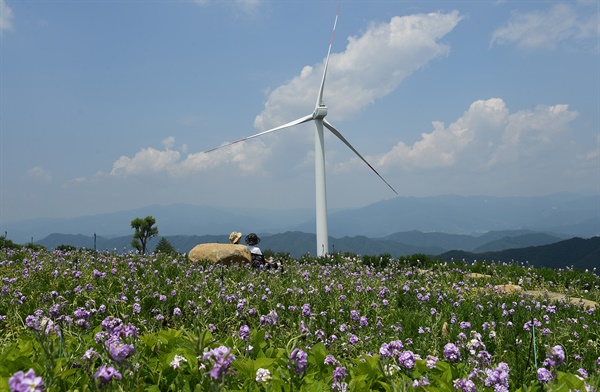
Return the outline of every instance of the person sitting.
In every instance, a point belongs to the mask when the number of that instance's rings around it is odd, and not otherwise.
[[[259,267],[266,263],[263,255],[259,247],[257,246],[260,242],[260,238],[254,233],[249,233],[245,238],[245,242],[249,249],[251,254],[252,262],[252,267]]]
[[[243,233],[234,231],[230,234],[229,239],[231,244],[239,244],[239,242],[242,236],[242,234]]]

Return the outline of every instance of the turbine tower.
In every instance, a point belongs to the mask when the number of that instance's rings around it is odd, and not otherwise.
[[[220,146],[206,151],[206,153],[260,136],[310,121],[314,121],[316,126],[315,133],[315,180],[316,202],[316,256],[325,256],[329,251],[328,239],[327,204],[325,167],[324,126],[330,131],[358,156],[395,194],[399,194],[342,135],[332,124],[325,119],[328,110],[323,101],[323,96],[328,64],[339,13],[340,5],[337,10],[322,77],[314,111],[310,114],[295,120],[279,126]]]

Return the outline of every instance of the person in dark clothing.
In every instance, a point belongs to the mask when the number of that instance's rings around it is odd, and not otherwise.
[[[249,249],[251,254],[252,260],[252,267],[259,267],[265,264],[265,260],[263,255],[259,247],[257,246],[260,242],[260,238],[254,233],[249,233],[245,238],[245,242]]]

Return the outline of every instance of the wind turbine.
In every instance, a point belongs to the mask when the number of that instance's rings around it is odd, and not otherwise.
[[[328,64],[339,13],[340,6],[338,5],[322,78],[314,110],[311,114],[279,126],[220,146],[206,151],[206,153],[260,136],[310,121],[314,121],[316,126],[315,135],[315,180],[316,202],[316,256],[323,256],[327,254],[329,249],[328,240],[325,165],[324,134],[324,126],[328,129],[360,158],[394,193],[399,194],[343,136],[332,124],[325,119],[328,111],[327,107],[323,101],[323,96]]]

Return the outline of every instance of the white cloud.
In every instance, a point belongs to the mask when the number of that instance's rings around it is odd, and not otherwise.
[[[558,3],[548,10],[530,12],[526,13],[515,11],[506,25],[496,30],[492,35],[491,44],[501,44],[514,43],[521,48],[541,48],[554,49],[560,44],[566,44],[570,46],[589,45],[596,48],[599,31],[598,26],[598,12],[597,7],[577,7],[571,4],[563,3]]]
[[[162,142],[163,145],[167,150],[172,148],[174,144],[175,140],[176,139],[172,136],[165,138]]]
[[[172,167],[180,158],[180,154],[178,151],[168,150],[162,151],[151,148],[147,148],[137,152],[133,158],[122,156],[113,164],[113,168],[110,174],[113,175],[130,175],[150,173],[168,172]]]
[[[122,156],[114,163],[110,175],[115,176],[141,175],[163,173],[173,177],[185,177],[198,172],[229,168],[247,174],[256,174],[262,170],[262,163],[270,154],[270,149],[260,142],[246,143],[239,143],[208,153],[200,152],[187,154],[187,145],[183,146],[182,151],[173,150],[169,149],[175,144],[175,138],[169,137],[163,140],[164,150],[158,150],[154,148],[145,148],[138,152],[132,157]]]
[[[462,18],[457,11],[445,14],[435,13],[393,17],[389,23],[373,24],[362,36],[349,38],[345,52],[331,54],[326,84],[325,99],[336,109],[329,114],[332,120],[348,117],[396,89],[403,79],[429,62],[449,53],[449,47],[437,42],[452,30]],[[261,173],[263,163],[273,151],[277,152],[276,139],[270,138],[268,143],[256,141],[235,144],[226,148],[209,153],[189,153],[184,158],[180,152],[170,150],[174,144],[174,137],[163,140],[166,151],[161,151],[151,148],[143,149],[132,158],[123,156],[114,163],[111,174],[116,175],[166,172],[174,176],[185,176],[191,173],[225,167],[231,167],[246,173]],[[324,62],[314,67],[307,66],[289,83],[276,88],[268,97],[264,111],[255,119],[255,128],[262,130],[285,123],[312,112],[323,72]]]
[[[410,146],[400,142],[378,159],[378,167],[384,168],[387,172],[397,169],[428,169],[461,165],[467,167],[482,168],[514,162],[524,159],[529,161],[537,157],[546,163],[549,158],[545,154],[558,148],[564,148],[567,143],[572,121],[578,116],[577,112],[569,110],[568,105],[538,106],[533,110],[523,110],[511,114],[501,98],[475,101],[463,115],[447,127],[442,122],[433,122],[433,131],[421,134],[421,139]]]
[[[455,27],[462,18],[457,11],[446,13],[419,14],[392,18],[389,23],[374,24],[361,36],[350,37],[344,52],[331,54],[325,87],[324,102],[331,108],[327,117],[333,121],[349,117],[395,90],[404,78],[435,59],[448,54],[450,48],[439,41]],[[320,65],[304,67],[299,75],[294,78],[288,83],[277,88],[270,93],[262,113],[255,118],[255,129],[265,130],[282,124],[311,113],[314,108],[324,68],[324,61]]]
[[[9,31],[13,29],[13,25],[12,23],[13,17],[13,13],[9,6],[7,5],[5,0],[0,0],[0,35],[5,31]]]
[[[52,175],[50,171],[40,166],[35,166],[30,169],[26,173],[28,178],[33,179],[38,181],[49,182],[53,179]]]
[[[247,14],[251,14],[255,13],[260,6],[263,1],[261,0],[194,0],[194,3],[204,6],[215,4],[222,4],[236,9]]]

